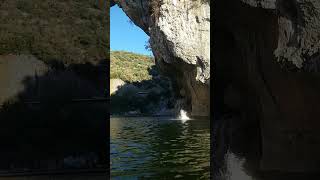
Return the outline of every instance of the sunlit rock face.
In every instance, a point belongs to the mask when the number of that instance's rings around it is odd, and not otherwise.
[[[209,116],[210,110],[210,32],[210,2],[201,0],[195,1],[163,0],[163,1],[132,0],[124,1],[116,0],[110,4],[116,3],[120,6],[132,21],[147,33],[150,37],[150,44],[157,64],[163,72],[171,76],[177,83],[176,91],[185,99],[187,110],[192,116]]]
[[[49,68],[44,63],[40,61],[32,55],[2,55],[0,58],[0,106],[5,102],[13,98],[16,98],[17,94],[25,90],[26,81],[36,76],[40,76],[46,73]]]
[[[320,31],[320,1],[314,0],[273,0],[215,0],[214,13],[214,45],[213,49],[215,69],[214,73],[215,77],[215,97],[224,97],[219,104],[225,104],[236,112],[240,112],[247,121],[259,121],[262,141],[261,146],[262,151],[260,168],[264,170],[275,170],[301,172],[306,171],[318,171],[320,168],[318,164],[320,157],[317,153],[320,149],[320,124],[318,120],[320,115],[320,85],[319,67]]]
[[[111,95],[117,92],[121,86],[125,85],[125,82],[123,80],[119,79],[110,79],[110,95]]]

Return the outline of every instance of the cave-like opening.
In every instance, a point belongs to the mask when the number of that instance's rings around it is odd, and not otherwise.
[[[149,37],[140,27],[136,26],[117,4],[110,9],[110,78],[111,114],[134,114],[138,115],[147,114],[153,114],[165,111],[169,108],[173,108],[173,100],[171,90],[172,88],[169,80],[160,74],[155,62],[149,43]]]

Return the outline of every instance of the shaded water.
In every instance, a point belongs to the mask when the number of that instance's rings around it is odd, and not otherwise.
[[[11,177],[0,177],[0,180],[106,180],[106,175],[105,173],[102,173],[98,174],[94,174],[86,175],[88,174],[74,175],[47,175],[33,176],[29,176]]]
[[[320,179],[320,173],[316,172],[298,172],[264,171],[260,170],[261,144],[261,139],[259,129],[259,124],[256,122],[250,122],[244,121],[238,116],[231,116],[225,118],[213,121],[212,139],[211,137],[212,145],[212,159],[213,179],[218,180],[302,180],[306,179],[307,180]],[[295,163],[294,158],[291,163]],[[275,162],[277,157],[275,157]]]
[[[209,179],[210,171],[210,120],[192,120],[185,122],[168,118],[150,117],[118,117],[116,118],[111,118],[110,125],[111,129],[110,133],[111,141],[110,147],[111,169],[111,179],[200,179]]]

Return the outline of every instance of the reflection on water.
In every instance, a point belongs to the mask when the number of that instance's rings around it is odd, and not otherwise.
[[[111,128],[111,175],[112,179],[174,179],[209,179],[210,171],[210,120],[191,120],[183,123],[183,122],[166,118],[144,117],[122,118],[111,118],[110,124]]]

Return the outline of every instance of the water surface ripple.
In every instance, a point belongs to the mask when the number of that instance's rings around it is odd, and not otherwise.
[[[110,124],[111,128],[111,148],[111,178],[114,179],[199,179],[209,179],[210,163],[210,120],[191,120],[183,123],[183,122],[167,118],[143,117],[118,117],[116,118],[111,118]]]

